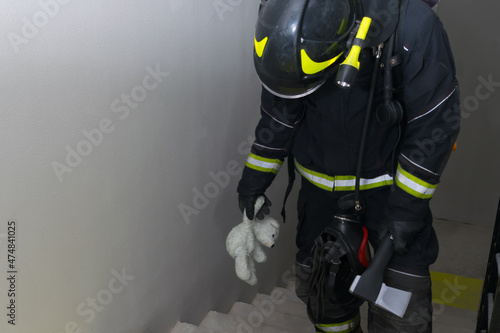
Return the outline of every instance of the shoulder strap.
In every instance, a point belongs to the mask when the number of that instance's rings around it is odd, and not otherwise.
[[[286,189],[282,207],[281,214],[284,224],[286,221],[286,203],[290,193],[291,193],[295,179],[295,176],[294,159],[293,155],[290,151],[287,162],[288,178],[288,184]]]
[[[394,43],[394,49],[392,57],[390,62],[393,68],[393,78],[395,90],[396,93],[401,91],[402,87],[403,79],[403,74],[402,67],[403,57],[405,25],[405,20],[408,4],[409,0],[401,0],[400,2],[399,21],[394,33],[395,34]]]

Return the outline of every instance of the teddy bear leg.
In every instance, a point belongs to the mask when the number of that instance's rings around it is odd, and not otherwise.
[[[242,255],[244,256],[239,256],[235,257],[235,268],[236,274],[240,279],[245,281],[251,278],[252,274],[250,259],[248,255]]]
[[[250,278],[246,280],[247,283],[251,285],[255,285],[257,282],[257,277],[255,271],[255,263],[253,259],[251,258],[249,258],[249,265],[251,274]]]
[[[246,280],[247,283],[253,286],[254,285],[256,285],[258,280],[257,279],[256,275],[254,274],[256,273],[252,273],[252,275],[250,279]]]

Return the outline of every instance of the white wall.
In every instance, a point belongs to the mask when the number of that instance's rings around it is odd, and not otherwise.
[[[490,226],[494,224],[500,192],[500,156],[499,152],[500,142],[500,115],[498,111],[500,103],[500,68],[498,64],[500,57],[500,39],[497,14],[500,9],[500,2],[492,0],[476,1],[465,0],[443,1],[439,3],[438,12],[447,30],[454,53],[457,67],[457,74],[461,88],[462,112],[462,127],[458,142],[458,149],[452,155],[442,178],[442,182],[432,202],[435,217],[470,223]]]
[[[262,281],[258,288],[247,287],[235,277],[232,259],[225,253],[225,236],[240,218],[235,191],[257,118],[260,90],[252,64],[253,30],[259,0],[221,0],[78,1],[58,0],[23,1],[3,0],[0,5],[0,107],[0,185],[0,332],[121,332],[166,332],[179,319],[196,323],[211,308],[225,311],[236,298],[248,298],[258,290],[265,290],[280,282],[282,273],[290,268],[293,222],[285,225],[283,239],[259,272]],[[8,297],[7,258],[8,221],[16,222],[15,297]],[[10,299],[16,301],[15,326],[6,323]],[[281,196],[276,196],[274,216],[278,217]],[[180,210],[190,206],[192,215],[183,215]],[[195,194],[198,190],[207,193],[205,201]]]

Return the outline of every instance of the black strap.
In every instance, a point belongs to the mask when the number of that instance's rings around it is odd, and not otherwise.
[[[289,179],[284,198],[281,214],[284,224],[286,221],[286,204],[288,197],[291,192],[295,178],[294,158],[292,153],[290,151],[287,162],[288,175],[288,179]]]
[[[313,323],[321,323],[325,315],[324,310],[325,291],[324,284],[327,273],[327,269],[323,255],[324,255],[324,248],[328,242],[321,237],[318,237],[315,241],[313,256],[313,263],[309,288],[309,294],[307,306],[307,312],[309,317]],[[314,310],[312,305],[311,300],[315,295],[316,302]]]
[[[406,12],[408,1],[405,0],[400,2],[400,16],[398,25],[394,33],[395,34],[394,43],[394,48],[391,60],[391,64],[393,68],[393,85],[396,93],[402,89],[403,79],[402,67],[401,65],[403,61],[403,53],[404,31],[406,19]]]

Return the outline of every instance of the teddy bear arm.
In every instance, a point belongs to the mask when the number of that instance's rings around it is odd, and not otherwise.
[[[252,251],[252,256],[255,261],[259,263],[264,263],[262,262],[266,261],[267,257],[263,249],[263,246],[257,243],[255,247],[253,253]]]

